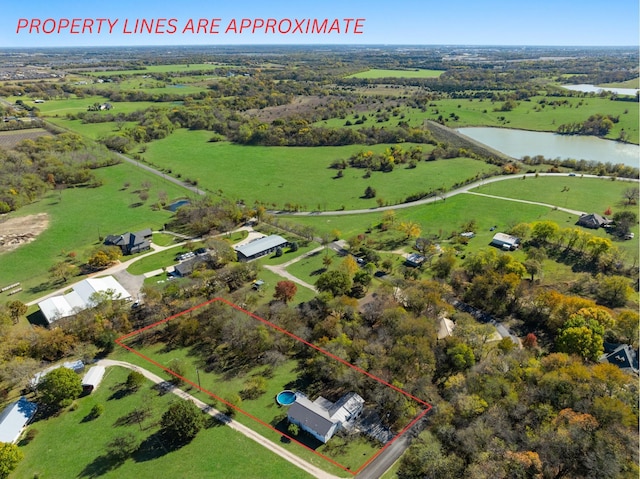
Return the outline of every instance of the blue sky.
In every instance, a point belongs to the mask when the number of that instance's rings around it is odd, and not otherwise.
[[[235,1],[154,0],[70,1],[33,0],[29,1],[5,1],[0,19],[0,47],[156,45],[207,44],[405,44],[492,45],[639,45],[639,0],[540,0],[533,2],[518,0],[325,0],[314,2],[275,2],[251,0]],[[231,20],[246,18],[305,19],[364,18],[363,34],[354,33],[323,35],[297,34],[292,35],[272,34],[190,34],[181,32],[190,18],[197,19],[221,18],[220,27],[223,31]],[[75,34],[61,33],[28,33],[27,27],[16,34],[19,19],[44,21],[49,18],[57,21],[62,18],[96,19],[101,18],[118,19],[112,33]],[[175,34],[124,34],[124,20],[128,20],[128,32],[135,19],[175,18],[177,30]]]

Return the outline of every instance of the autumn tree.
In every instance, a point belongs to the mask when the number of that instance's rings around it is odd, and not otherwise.
[[[637,187],[631,187],[624,190],[623,195],[624,200],[626,200],[626,204],[629,205],[636,204],[638,200],[638,198],[640,194],[640,188],[636,186]]]
[[[16,324],[18,323],[20,317],[26,314],[28,308],[25,304],[18,300],[7,301],[7,308],[13,323]]]
[[[59,408],[67,406],[82,393],[82,382],[79,375],[72,370],[64,367],[60,367],[48,373],[40,382],[38,386],[38,396],[42,404],[48,407],[55,408]]]
[[[346,294],[351,289],[352,283],[351,277],[346,272],[338,270],[331,271],[327,271],[320,276],[316,282],[316,288],[320,291],[330,292],[334,297]]]
[[[575,354],[592,361],[597,361],[603,352],[603,345],[604,327],[595,320],[575,314],[567,321],[559,332],[556,341],[556,346],[559,351],[571,354]]]
[[[274,298],[282,301],[286,303],[292,300],[295,295],[297,291],[297,286],[294,282],[290,281],[279,281],[276,285],[274,294]]]
[[[17,466],[24,456],[22,452],[17,445],[9,443],[0,442],[0,479],[4,479],[8,478],[10,474]]]
[[[61,261],[56,263],[49,269],[49,273],[52,279],[66,283],[69,278],[78,274],[78,267],[75,265],[66,261]]]

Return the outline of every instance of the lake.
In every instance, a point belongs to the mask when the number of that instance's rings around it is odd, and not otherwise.
[[[527,156],[541,155],[548,159],[562,158],[583,159],[589,161],[608,162],[614,164],[621,163],[635,167],[640,167],[640,146],[622,143],[589,136],[563,135],[546,132],[536,132],[513,129],[485,127],[458,128],[457,131],[475,140],[485,144],[514,158],[520,158]]]
[[[638,91],[637,89],[625,88],[601,87],[589,84],[578,84],[576,85],[562,85],[562,87],[569,90],[590,93],[599,93],[604,90],[605,91],[609,91],[621,95],[628,95],[635,96]]]

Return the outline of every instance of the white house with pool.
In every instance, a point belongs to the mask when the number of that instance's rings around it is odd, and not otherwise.
[[[350,392],[341,397],[338,401],[334,403],[321,396],[314,401],[309,400],[303,393],[296,392],[295,401],[290,407],[287,414],[289,422],[295,424],[325,444],[339,429],[349,429],[361,414],[364,407],[364,399],[355,392]]]

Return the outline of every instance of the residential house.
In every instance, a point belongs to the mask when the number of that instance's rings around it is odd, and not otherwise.
[[[350,428],[355,420],[360,416],[364,407],[364,399],[354,392],[349,392],[334,403],[320,396],[313,402],[304,395],[297,391],[295,402],[290,406],[287,414],[289,422],[297,425],[320,441],[326,443],[338,430]]]
[[[22,432],[26,426],[34,416],[37,410],[37,405],[29,401],[23,396],[19,400],[6,407],[0,414],[0,443],[16,443]]]
[[[604,353],[601,357],[599,362],[608,362],[617,366],[623,370],[637,374],[640,372],[638,357],[637,351],[627,344],[620,344],[604,343]]]
[[[605,218],[595,213],[590,214],[585,214],[581,215],[576,224],[587,228],[596,229],[609,225],[612,221]]]
[[[152,231],[148,227],[147,229],[132,233],[128,232],[121,235],[108,235],[103,243],[108,246],[118,246],[122,251],[123,255],[128,255],[137,253],[151,249],[151,245]]]
[[[237,253],[238,261],[245,262],[261,257],[274,252],[279,248],[284,248],[290,245],[289,241],[278,235],[270,235],[252,241],[248,243],[235,248]]]
[[[96,306],[96,302],[100,294],[107,294],[116,299],[130,300],[131,296],[127,290],[112,276],[108,276],[101,278],[88,278],[74,285],[71,292],[61,295],[48,298],[38,303],[39,308],[47,321],[50,324],[59,319],[73,315],[85,309]]]
[[[196,270],[205,266],[207,262],[211,259],[210,255],[207,254],[203,255],[199,255],[185,260],[174,266],[173,276],[184,277],[188,276]]]
[[[407,256],[405,260],[405,264],[408,266],[413,267],[419,267],[426,261],[426,257],[420,254],[416,253],[412,253]]]

